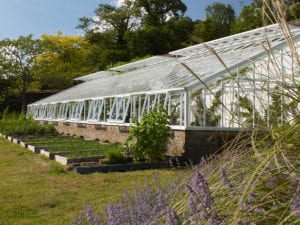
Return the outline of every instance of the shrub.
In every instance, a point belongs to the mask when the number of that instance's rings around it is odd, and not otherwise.
[[[156,162],[164,159],[168,144],[170,136],[169,118],[166,112],[161,105],[149,113],[143,116],[140,121],[134,121],[134,126],[130,129],[130,133],[126,145],[128,151],[133,152],[134,159],[137,160],[145,159],[152,162]]]
[[[0,132],[6,135],[35,135],[52,134],[57,134],[57,132],[55,129],[52,125],[42,125],[35,122],[31,117],[27,119],[25,118],[25,114],[21,113],[18,115],[14,113],[10,113],[10,114],[5,111],[4,111],[2,115],[2,119],[0,121]]]
[[[130,159],[126,157],[123,153],[121,148],[117,149],[106,152],[105,156],[105,160],[102,161],[103,163],[108,164],[122,164],[130,162]]]

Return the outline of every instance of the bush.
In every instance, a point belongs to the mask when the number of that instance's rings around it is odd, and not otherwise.
[[[53,126],[51,125],[42,125],[37,123],[31,118],[26,119],[24,113],[20,113],[19,115],[12,113],[8,114],[5,110],[2,115],[2,119],[0,121],[0,133],[7,135],[34,135],[57,134],[57,132]]]
[[[130,130],[130,133],[126,145],[128,151],[133,152],[134,158],[135,160],[139,160],[146,159],[147,161],[156,162],[165,159],[165,154],[169,140],[170,136],[170,127],[169,118],[167,113],[161,105],[151,112],[143,116],[140,122],[135,120],[134,125]]]
[[[107,152],[106,151],[105,158],[102,162],[106,164],[121,164],[128,163],[132,161],[132,159],[128,157],[123,154],[123,149],[120,147],[113,150]]]

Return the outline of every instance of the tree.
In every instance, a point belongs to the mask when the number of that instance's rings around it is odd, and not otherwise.
[[[232,28],[232,34],[242,32],[261,27],[264,25],[266,25],[277,22],[274,17],[274,12],[277,12],[274,8],[273,1],[269,0],[265,1],[257,0],[253,0],[252,4],[243,8],[240,14],[237,18],[235,23]],[[286,12],[286,19],[289,20],[296,19],[300,17],[300,0],[285,0],[287,1],[282,1],[284,9]]]
[[[250,30],[257,28],[262,27],[263,23],[262,18],[261,8],[257,7],[252,4],[253,5],[247,6],[245,6],[242,10],[239,16],[237,17],[236,22],[233,26],[232,29],[232,34],[238,33]]]
[[[128,55],[126,38],[125,37],[127,32],[136,29],[139,23],[137,17],[138,14],[135,7],[133,6],[133,2],[128,0],[124,5],[118,8],[108,4],[100,4],[98,8],[95,11],[95,18],[85,18],[87,17],[80,18],[80,24],[76,27],[85,31],[85,36],[91,45],[91,49],[89,58],[92,64],[96,65],[98,69],[106,69],[107,65],[113,64],[120,61],[127,61],[130,59]]]
[[[25,110],[26,103],[25,94],[29,88],[33,80],[34,69],[33,65],[36,57],[41,53],[40,40],[34,40],[32,34],[27,36],[21,36],[15,40],[5,39],[0,42],[0,75],[1,75],[14,80],[14,87],[20,92],[21,96],[22,106],[22,110]]]
[[[40,55],[36,57],[35,62],[35,76],[36,80],[40,82],[41,89],[46,90],[58,89],[62,89],[67,88],[73,85],[73,78],[86,74],[90,72],[95,71],[95,69],[89,62],[88,56],[89,52],[89,43],[83,38],[79,36],[63,36],[61,31],[56,35],[49,35],[43,34],[41,37],[41,45],[43,49]]]
[[[201,25],[199,33],[200,37],[199,37],[201,41],[207,41],[227,36],[230,34],[231,30],[231,26],[234,24],[235,20],[235,14],[234,10],[231,5],[227,4],[227,5],[220,3],[213,3],[213,4],[206,7],[206,19]]]
[[[300,19],[300,0],[299,1],[294,3],[290,5],[288,11],[289,19]]]
[[[180,16],[180,11],[182,16],[187,7],[179,0],[152,0],[148,1],[140,0],[127,0],[121,7],[117,7],[106,4],[100,4],[95,11],[96,16],[93,18],[88,18],[84,17],[80,19],[79,28],[85,31],[85,36],[91,45],[90,60],[99,69],[105,69],[119,62],[129,61],[134,58],[141,57],[148,55],[153,55],[164,54],[170,51],[184,46],[193,30],[193,24],[191,18]]]
[[[147,26],[139,29],[135,31],[127,32],[126,38],[128,45],[128,49],[132,57],[142,57],[146,55],[156,55],[165,54],[172,50],[184,47],[188,44],[188,41],[193,30],[193,24],[192,20],[188,17],[184,17],[176,19],[174,18],[169,20],[167,23],[160,27],[152,26]]]
[[[9,78],[4,75],[0,75],[0,110],[1,108],[0,113],[1,111],[1,110],[7,107],[8,106],[4,104],[7,99],[8,95],[10,90],[13,85],[12,79]]]
[[[180,0],[136,0],[136,7],[144,14],[142,17],[142,24],[145,26],[153,26],[158,27],[164,24],[169,19],[174,17],[178,18],[179,14],[183,15],[187,9],[186,5]]]
[[[112,40],[120,46],[117,47],[123,47],[126,43],[124,39],[126,31],[134,29],[138,24],[136,16],[137,14],[136,10],[133,6],[132,2],[127,0],[124,5],[118,8],[113,6],[109,4],[100,4],[95,10],[95,18],[88,18],[84,17],[79,19],[80,23],[77,27],[83,30],[88,34],[91,35],[98,32],[105,33],[109,33]]]

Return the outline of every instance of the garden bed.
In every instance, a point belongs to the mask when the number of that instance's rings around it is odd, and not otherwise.
[[[120,145],[116,144],[101,143],[97,141],[93,141],[85,140],[81,138],[75,138],[68,136],[43,136],[39,137],[34,135],[25,136],[7,136],[6,139],[22,146],[37,154],[42,154],[50,159],[55,160],[63,165],[68,165],[74,163],[91,162],[95,163],[99,163],[100,160],[105,158],[105,153],[112,151],[121,150],[122,148]]]
[[[140,170],[165,168],[169,166],[165,163],[145,163],[147,162],[132,163],[132,157],[125,156],[125,161],[120,164],[121,161],[113,162],[107,162],[107,158],[105,158],[106,153],[111,152],[120,152],[122,146],[118,144],[102,143],[95,141],[91,141],[80,138],[76,138],[68,136],[54,135],[46,135],[42,136],[32,135],[7,136],[0,133],[0,137],[6,138],[6,139],[22,146],[37,154],[43,155],[62,164],[67,166],[77,173],[84,174],[99,172],[103,173],[112,172],[118,172]]]

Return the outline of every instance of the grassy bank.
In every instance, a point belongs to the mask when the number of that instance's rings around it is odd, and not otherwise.
[[[25,149],[0,138],[0,225],[10,225],[15,224],[19,225],[26,224],[69,224],[74,215],[78,215],[85,204],[91,204],[98,211],[102,211],[109,202],[113,202],[123,194],[125,189],[130,189],[138,182],[143,182],[148,178],[153,176],[154,171],[139,171],[127,173],[119,173],[80,175],[70,172],[65,172],[62,167],[54,162],[40,156],[36,155]],[[174,172],[165,170],[158,173],[167,176],[174,175]]]

